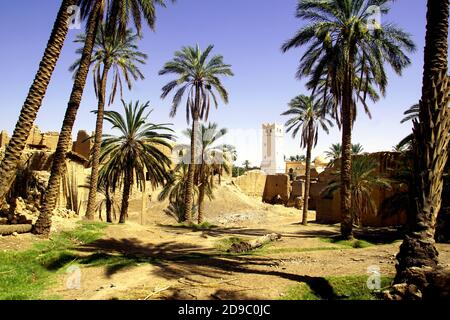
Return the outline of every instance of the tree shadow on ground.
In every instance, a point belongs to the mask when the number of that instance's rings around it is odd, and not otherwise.
[[[403,228],[387,227],[381,227],[377,228],[373,227],[362,227],[364,228],[359,228],[355,230],[354,234],[357,239],[364,240],[374,244],[390,244],[394,242],[399,240],[403,240],[405,232]]]
[[[242,227],[217,227],[201,229],[195,229],[187,226],[183,226],[163,225],[159,225],[162,229],[176,231],[179,235],[180,230],[184,230],[184,233],[195,232],[202,232],[202,236],[217,237],[222,237],[227,235],[232,236],[241,236],[258,237],[273,233],[280,233],[273,230],[267,229],[248,228]],[[338,235],[340,231],[326,230],[301,230],[294,232],[281,232],[280,234],[284,238],[311,238],[327,236],[331,236]]]
[[[275,263],[273,258],[248,255],[244,256],[231,255],[218,252],[213,249],[206,248],[192,244],[185,243],[167,242],[159,244],[144,243],[134,237],[129,239],[101,239],[91,243],[77,247],[61,255],[46,266],[50,270],[56,270],[75,260],[80,265],[105,267],[105,275],[109,277],[118,272],[127,268],[135,266],[140,263],[148,263],[155,267],[151,272],[156,275],[169,280],[178,279],[189,277],[192,282],[192,277],[220,280],[240,274],[251,274],[282,278],[293,281],[297,283],[301,282],[306,283],[317,296],[329,300],[338,298],[335,293],[333,288],[325,278],[304,276],[273,270]],[[270,283],[270,279],[266,280]]]

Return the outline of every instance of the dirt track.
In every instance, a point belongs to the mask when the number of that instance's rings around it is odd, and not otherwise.
[[[387,230],[373,238],[387,242],[359,250],[323,241],[323,238],[339,234],[339,227],[314,224],[315,214],[311,212],[311,224],[306,227],[298,224],[300,214],[297,210],[278,206],[271,206],[260,203],[258,199],[247,197],[228,186],[217,195],[218,200],[208,204],[208,220],[218,225],[217,228],[197,232],[177,226],[173,220],[162,213],[163,205],[158,203],[148,209],[144,218],[146,225],[140,225],[139,202],[134,203],[128,225],[110,225],[103,238],[93,243],[75,248],[75,254],[93,261],[99,257],[111,259],[111,264],[98,266],[82,266],[80,290],[66,289],[67,274],[61,272],[57,282],[47,293],[66,299],[268,299],[278,299],[287,288],[300,282],[305,282],[311,287],[321,283],[324,276],[335,276],[366,275],[369,266],[379,266],[382,275],[393,275],[395,271],[395,258],[400,242],[395,240],[395,234]],[[251,255],[230,255],[216,249],[221,240],[233,237],[252,239],[273,232],[282,234],[282,240]],[[21,237],[25,246],[35,241],[28,234],[17,238],[0,239],[0,246],[18,249]],[[438,245],[441,262],[448,265],[450,261],[450,245]]]

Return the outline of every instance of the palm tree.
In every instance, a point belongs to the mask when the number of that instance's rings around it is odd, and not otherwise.
[[[416,104],[412,106],[405,111],[404,114],[405,117],[401,120],[401,124],[414,120],[417,120],[419,116],[420,107],[419,104]]]
[[[133,80],[144,79],[143,75],[139,69],[138,64],[145,64],[147,55],[139,51],[136,43],[139,38],[137,35],[133,35],[131,30],[127,30],[124,37],[119,36],[118,31],[112,34],[107,33],[106,25],[102,24],[98,31],[95,41],[94,50],[91,62],[93,66],[93,81],[96,94],[98,101],[96,126],[94,143],[92,151],[91,172],[90,188],[86,213],[86,217],[91,220],[94,218],[94,213],[96,201],[99,165],[100,148],[102,140],[103,123],[103,119],[106,97],[106,87],[108,79],[109,71],[112,71],[112,78],[113,80],[108,105],[113,103],[118,89],[123,99],[122,76],[129,90],[131,90]],[[79,59],[68,69],[73,72],[78,69],[81,61]],[[87,37],[83,34],[78,36],[75,42],[84,44]],[[81,53],[82,49],[78,49],[76,53]]]
[[[243,167],[244,166],[246,171],[248,171],[251,164],[249,160],[245,160],[243,163]]]
[[[38,112],[40,108],[61,52],[69,27],[68,21],[69,17],[69,7],[76,4],[76,0],[66,0],[62,1],[48,42],[33,82],[30,88],[21,111],[12,136],[6,148],[4,156],[0,164],[0,206],[2,205],[11,186],[16,175],[16,169],[21,155],[26,145],[27,140]]]
[[[394,145],[393,151],[398,152],[403,152],[412,150],[413,146],[414,135],[415,134],[411,133],[400,141],[395,147]],[[415,104],[409,108],[403,113],[405,117],[401,120],[400,124],[406,123],[410,121],[418,120],[419,116],[419,104]]]
[[[155,124],[147,122],[151,112],[146,112],[149,107],[149,102],[142,104],[129,102],[128,106],[122,99],[122,103],[125,111],[125,117],[114,111],[105,111],[105,120],[112,124],[113,129],[120,130],[121,136],[105,135],[102,144],[102,148],[100,159],[102,166],[100,173],[110,177],[111,187],[114,192],[118,186],[123,185],[123,193],[119,223],[125,223],[128,211],[129,199],[134,183],[142,189],[145,187],[146,173],[150,180],[153,188],[166,182],[170,178],[168,172],[171,161],[161,150],[161,148],[167,148],[172,149],[170,142],[174,138],[167,124]]]
[[[209,123],[208,126],[202,124],[200,128],[199,134],[201,141],[200,150],[202,162],[195,170],[195,178],[198,188],[198,224],[202,224],[204,217],[204,203],[205,195],[212,200],[213,196],[213,189],[214,187],[212,179],[217,171],[220,175],[220,170],[230,171],[232,161],[233,157],[232,153],[234,148],[226,144],[216,145],[216,142],[229,132],[226,128],[218,129],[218,125],[215,123]],[[187,137],[192,137],[192,129],[188,129],[184,132]],[[186,150],[190,150],[190,146],[184,146]]]
[[[352,200],[351,210],[354,223],[361,227],[361,216],[368,214],[375,214],[375,204],[372,198],[372,193],[375,188],[384,188],[389,189],[391,188],[391,184],[390,180],[380,176],[377,171],[378,167],[377,162],[373,159],[367,156],[359,156],[353,159],[351,186]],[[341,188],[341,184],[340,173],[340,169],[335,172],[335,178],[330,183],[322,192],[325,195],[331,195]]]
[[[324,152],[328,159],[329,158],[331,159],[329,164],[333,164],[337,159],[341,158],[342,152],[342,145],[339,143],[335,143],[337,144],[332,144],[328,151]]]
[[[326,156],[331,159],[330,161],[330,165],[334,164],[336,160],[340,159],[342,156],[342,147],[341,143],[335,143],[330,146],[329,150],[325,152]],[[363,146],[362,145],[358,143],[359,144],[352,144],[352,149],[351,147],[352,152],[352,156],[361,154],[364,150]]]
[[[292,117],[285,123],[287,133],[292,131],[292,136],[294,139],[301,130],[301,148],[306,148],[306,175],[304,199],[302,224],[307,226],[309,198],[310,183],[311,155],[312,150],[317,144],[318,140],[319,126],[327,133],[329,132],[328,126],[332,126],[332,122],[326,118],[328,112],[331,104],[329,98],[325,102],[313,96],[299,95],[290,101],[288,110],[281,115],[290,116]]]
[[[59,138],[52,165],[51,173],[40,215],[34,227],[33,233],[44,235],[49,235],[51,226],[51,215],[56,206],[56,201],[59,189],[60,182],[64,169],[67,150],[69,150],[73,127],[81,101],[91,61],[92,54],[98,29],[104,19],[104,13],[107,12],[107,24],[115,27],[117,23],[119,27],[127,24],[130,16],[132,16],[136,29],[141,31],[141,18],[144,17],[150,28],[154,29],[155,19],[154,3],[164,4],[163,0],[111,0],[106,2],[103,0],[79,0],[79,4],[81,8],[81,17],[89,17],[87,24],[86,39],[80,61],[79,67],[76,73],[74,82]]]
[[[199,120],[207,120],[209,115],[211,100],[212,99],[216,108],[218,107],[217,93],[225,103],[228,103],[228,93],[219,79],[220,76],[233,76],[230,65],[224,64],[222,55],[217,55],[208,60],[210,54],[213,49],[212,45],[208,46],[204,52],[197,46],[195,47],[184,47],[179,51],[175,52],[175,56],[173,60],[166,63],[163,68],[159,73],[161,75],[172,74],[177,75],[177,79],[170,82],[162,88],[162,99],[166,98],[172,91],[177,90],[173,97],[172,108],[170,114],[171,118],[175,116],[185,93],[187,93],[186,110],[187,123],[192,117],[191,148],[191,156],[189,165],[187,186],[185,196],[185,220],[191,221],[191,210],[193,202],[194,165],[203,162],[199,159],[199,155],[196,145],[200,143],[196,140],[199,129],[198,124]]]
[[[395,283],[406,282],[414,277],[411,268],[416,267],[426,267],[436,268],[438,264],[438,253],[434,245],[434,238],[437,215],[441,208],[443,184],[443,174],[448,158],[448,151],[450,123],[449,103],[448,60],[449,2],[428,0],[427,21],[425,46],[422,96],[419,106],[419,119],[414,121],[414,181],[413,192],[415,200],[415,219],[400,248],[397,258],[398,262]]]
[[[352,144],[352,155],[360,155],[364,150],[363,146],[359,143],[355,144]]]
[[[186,188],[186,184],[188,175],[188,165],[181,163],[180,162],[170,174],[170,178],[168,182],[164,185],[162,190],[158,196],[158,201],[163,201],[168,199],[171,204],[176,204],[178,208],[178,204],[184,205],[184,197]],[[198,190],[197,186],[194,186],[194,194],[196,195],[198,194]],[[184,215],[179,217],[180,222],[182,222],[184,218]]]
[[[378,87],[381,93],[385,94],[388,81],[384,65],[385,61],[392,66],[394,71],[398,74],[410,63],[410,59],[405,55],[404,50],[410,52],[416,49],[409,35],[391,24],[375,24],[374,30],[368,27],[375,6],[380,9],[381,14],[388,14],[390,0],[333,0],[329,1],[299,0],[296,13],[298,18],[303,18],[311,22],[299,30],[297,34],[283,45],[282,50],[286,51],[296,47],[310,44],[302,58],[297,74],[298,78],[309,77],[309,88],[317,90],[320,85],[324,86],[324,97],[329,92],[333,95],[335,104],[334,115],[338,124],[342,129],[342,145],[341,172],[342,176],[341,195],[341,233],[346,238],[352,238],[351,193],[351,145],[352,127],[356,117],[356,105],[359,101],[368,113],[367,96],[376,102],[378,96],[372,86]]]

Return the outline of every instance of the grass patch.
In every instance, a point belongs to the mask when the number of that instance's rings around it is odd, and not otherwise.
[[[226,238],[216,241],[215,246],[215,248],[219,251],[223,252],[227,252],[231,247],[233,244],[237,244],[247,240],[240,237],[228,237],[230,238]]]
[[[12,300],[37,299],[50,298],[43,296],[43,292],[51,282],[55,273],[54,271],[70,263],[73,256],[69,250],[75,246],[92,242],[100,238],[103,234],[103,230],[108,225],[101,223],[94,223],[78,222],[79,226],[75,230],[62,232],[55,234],[48,240],[44,240],[37,243],[29,250],[17,252],[13,251],[8,251],[0,252],[0,300]]]
[[[373,243],[363,240],[354,239],[352,240],[344,240],[338,236],[336,237],[323,237],[319,238],[321,241],[338,245],[345,247],[358,248],[366,248],[374,245]]]
[[[184,227],[193,229],[195,231],[200,231],[213,229],[218,227],[206,221],[204,223],[198,224],[192,222],[188,223],[183,223],[179,225],[182,227]]]
[[[304,283],[298,284],[288,289],[281,299],[282,300],[321,300],[325,299],[344,300],[377,300],[381,299],[378,293],[371,290],[367,287],[368,276],[341,276],[337,277],[312,278]],[[381,291],[385,288],[389,287],[393,280],[391,277],[381,277]]]

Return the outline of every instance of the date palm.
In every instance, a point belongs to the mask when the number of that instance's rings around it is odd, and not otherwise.
[[[332,144],[328,151],[325,152],[325,155],[332,160],[330,160],[330,165],[335,163],[334,162],[338,159],[341,158],[342,154],[342,145],[339,143],[335,143],[337,144]]]
[[[304,199],[302,224],[307,226],[309,198],[311,165],[311,153],[313,148],[317,145],[320,126],[327,134],[330,128],[333,124],[327,117],[331,104],[331,100],[326,98],[325,103],[322,99],[313,96],[299,95],[290,101],[288,110],[281,115],[283,115],[292,117],[285,123],[286,131],[291,132],[294,139],[301,131],[301,137],[300,148],[306,148],[306,175]]]
[[[190,221],[192,216],[191,211],[193,200],[194,170],[194,165],[202,163],[196,144],[198,144],[199,120],[207,120],[210,113],[211,99],[217,109],[218,103],[217,95],[226,103],[228,103],[228,93],[221,81],[220,77],[233,75],[230,65],[224,63],[221,55],[210,56],[213,46],[208,46],[203,52],[198,45],[195,47],[184,47],[179,51],[175,52],[175,56],[173,60],[166,63],[163,68],[159,73],[160,75],[173,74],[177,76],[177,79],[171,81],[162,88],[162,99],[166,98],[170,93],[176,90],[172,102],[171,117],[175,116],[183,98],[186,94],[186,118],[189,125],[191,117],[192,119],[191,144],[191,154],[188,172],[188,177],[185,198],[185,217],[186,221]]]
[[[165,124],[155,124],[147,122],[151,112],[148,112],[149,104],[131,103],[127,104],[122,100],[125,116],[115,111],[105,111],[104,119],[111,124],[113,129],[119,130],[120,136],[104,135],[100,159],[102,166],[100,173],[108,178],[113,193],[119,186],[123,186],[123,191],[119,223],[125,223],[128,211],[129,199],[134,183],[141,189],[145,188],[146,174],[154,188],[166,182],[170,179],[168,172],[172,161],[162,152],[162,148],[172,149],[170,141],[174,139],[171,129]]]
[[[14,132],[6,148],[4,156],[0,164],[0,206],[2,205],[16,175],[16,169],[21,155],[26,145],[26,142],[44,98],[54,70],[58,60],[69,29],[69,7],[75,5],[78,0],[63,0],[54,23],[52,32],[49,39],[38,69],[33,82],[29,90],[23,106],[21,110],[19,118],[15,126]]]
[[[352,155],[360,155],[364,150],[363,146],[359,143],[355,144],[352,144]]]
[[[414,205],[415,209],[414,221],[401,246],[397,258],[398,262],[395,282],[409,282],[413,276],[412,268],[425,266],[435,268],[438,264],[438,252],[434,244],[434,239],[437,216],[442,204],[443,177],[444,169],[447,163],[450,125],[448,67],[449,1],[428,0],[423,79],[421,100],[419,104],[419,115],[418,120],[414,120],[414,140],[413,144],[414,160],[414,180],[413,193],[415,201]]]
[[[100,149],[103,131],[103,118],[106,101],[106,87],[110,70],[112,73],[112,81],[111,92],[108,100],[108,106],[113,103],[118,90],[123,99],[123,80],[130,91],[132,87],[133,80],[144,79],[144,76],[137,65],[144,65],[147,55],[139,51],[136,43],[139,39],[138,35],[134,35],[130,29],[126,31],[125,35],[122,38],[117,31],[111,34],[107,33],[106,25],[102,24],[98,31],[95,41],[94,49],[91,61],[94,87],[98,102],[96,113],[97,116],[94,143],[91,153],[92,154],[90,187],[86,215],[87,218],[93,220],[96,202],[98,178]],[[70,67],[70,71],[74,71],[78,69],[80,64],[80,58]],[[84,43],[87,36],[83,34],[78,36],[75,42],[80,43]],[[78,49],[76,53],[81,53],[82,49]]]
[[[356,116],[356,106],[359,101],[368,112],[366,101],[367,97],[375,100],[369,86],[377,87],[384,96],[388,81],[384,65],[389,64],[397,74],[401,74],[402,70],[411,63],[404,51],[410,52],[416,49],[408,34],[391,24],[373,23],[373,8],[379,8],[381,15],[388,13],[391,0],[333,0],[327,1],[305,0],[299,0],[296,15],[309,22],[306,26],[299,30],[295,36],[283,45],[282,50],[286,51],[296,47],[309,45],[301,60],[297,73],[298,78],[310,77],[309,87],[316,90],[324,80],[325,86],[334,97],[335,107],[334,114],[339,126],[342,127],[342,145],[341,172],[342,176],[341,195],[341,232],[344,238],[352,238],[351,191],[351,143],[352,129]]]
[[[200,165],[196,166],[195,175],[195,180],[198,187],[198,225],[203,222],[205,209],[204,204],[205,196],[208,196],[209,200],[213,198],[213,191],[214,187],[212,179],[216,171],[224,170],[229,173],[233,157],[232,153],[234,148],[225,144],[217,145],[217,141],[227,134],[228,130],[226,128],[218,129],[218,125],[215,123],[209,123],[208,126],[202,125],[200,128],[199,135],[201,140],[200,149],[201,157],[203,160]],[[187,129],[185,133],[186,136],[191,137],[192,135],[191,129]]]
[[[382,176],[377,172],[378,166],[377,162],[373,159],[367,156],[358,156],[353,160],[351,185],[352,201],[351,209],[353,221],[356,225],[361,226],[361,219],[363,215],[372,214],[376,214],[376,208],[373,200],[372,193],[376,188],[391,189],[391,181]],[[339,168],[334,175],[336,176],[322,192],[324,195],[331,195],[340,189],[341,185],[340,172]]]
[[[128,24],[131,15],[133,18],[134,24],[137,30],[141,30],[141,20],[143,16],[147,23],[153,30],[155,22],[155,16],[154,3],[163,4],[165,3],[161,0],[79,0],[82,17],[89,17],[86,27],[86,38],[78,69],[75,76],[74,82],[69,101],[66,111],[52,165],[50,177],[41,213],[34,227],[33,232],[41,235],[49,235],[51,226],[51,215],[56,206],[56,201],[59,189],[61,177],[63,173],[65,164],[67,151],[70,147],[73,126],[78,112],[91,63],[91,59],[97,33],[100,25],[105,19],[106,12],[106,23],[111,26],[123,26]]]

